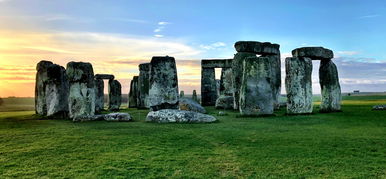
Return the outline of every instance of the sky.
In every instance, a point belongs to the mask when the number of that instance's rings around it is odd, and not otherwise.
[[[333,50],[343,92],[350,92],[354,90],[373,92],[386,91],[386,1],[376,0],[274,0],[266,1],[252,0],[224,1],[206,0],[144,0],[138,1],[124,0],[107,1],[93,0],[0,0],[0,97],[14,96],[23,97],[34,97],[36,65],[40,60],[49,60],[63,66],[72,61],[84,61],[93,63],[95,73],[114,74],[123,86],[123,93],[128,93],[130,81],[134,75],[138,75],[138,64],[149,62],[153,56],[162,56],[167,55],[175,57],[178,70],[179,88],[189,95],[194,88],[200,93],[201,68],[200,63],[201,59],[220,58],[232,58],[236,52],[233,46],[236,41],[245,40],[279,43],[282,56],[282,82],[285,78],[284,59],[291,56],[291,50],[305,46],[322,46]],[[313,93],[321,93],[318,78],[319,61],[314,61],[313,78]],[[284,82],[281,91],[285,92]],[[219,79],[219,73],[215,74]]]

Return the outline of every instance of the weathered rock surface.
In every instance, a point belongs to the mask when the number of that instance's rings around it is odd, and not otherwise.
[[[95,112],[98,113],[102,111],[103,109],[104,111],[104,83],[103,79],[97,78],[95,80],[96,99],[95,106]]]
[[[150,82],[150,63],[144,63],[139,65],[139,69],[138,86],[138,94],[137,107],[140,108],[149,108],[149,104],[148,100],[149,96],[149,92],[150,86],[149,88]]]
[[[68,113],[68,102],[69,84],[64,67],[54,64],[50,65],[47,69],[47,82],[45,90],[46,94],[47,116],[67,117]]]
[[[206,113],[206,112],[205,108],[200,105],[200,104],[193,100],[188,98],[184,98],[184,97],[179,99],[179,109],[182,110],[197,112],[202,113]]]
[[[47,70],[49,66],[53,65],[53,63],[49,61],[41,61],[37,64],[36,68],[37,72],[36,74],[35,89],[35,112],[36,114],[45,115],[47,114],[46,93],[46,87],[48,79],[47,74]]]
[[[263,55],[275,55],[280,53],[279,49],[280,45],[276,44],[273,44],[269,42],[265,42],[249,41],[237,41],[234,46],[237,52],[246,52],[258,54]]]
[[[126,113],[112,113],[104,115],[104,120],[108,121],[117,122],[127,122],[132,121],[132,118],[130,114]]]
[[[271,80],[272,72],[270,58],[266,57],[258,57],[249,57],[245,59],[243,67],[244,71],[240,91],[240,105],[239,110],[242,115],[268,115],[273,114],[274,107],[273,104],[272,89]]]
[[[198,104],[199,102],[199,100],[198,99],[196,90],[193,90],[192,99],[193,100],[197,102]]]
[[[180,92],[180,96],[178,97],[183,98],[184,96],[184,91],[181,90]]]
[[[216,101],[216,106],[215,104],[216,109],[233,109],[234,105],[234,97],[232,96],[227,96],[221,95]]]
[[[206,123],[215,122],[217,119],[215,117],[208,115],[196,112],[180,110],[170,109],[161,109],[163,110],[153,111],[149,112],[146,118],[146,121],[150,122],[167,123]]]
[[[239,109],[239,96],[242,79],[243,73],[243,64],[244,60],[248,57],[256,57],[256,55],[255,53],[243,52],[239,52],[237,53],[236,53],[232,62],[232,72],[233,78],[232,76],[232,81],[234,88],[233,95],[235,100],[234,101],[234,109]]]
[[[67,64],[66,73],[69,81],[70,87],[69,95],[68,99],[69,107],[69,117],[75,120],[78,118],[88,116],[93,116],[95,112],[95,100],[96,102],[95,85],[94,74],[92,66],[90,63],[76,62],[70,62]]]
[[[287,114],[303,114],[312,113],[313,106],[312,101],[312,81],[311,77],[312,73],[312,59],[305,57],[289,57],[285,59],[286,67],[286,74],[285,83],[287,95]]]
[[[386,105],[376,105],[374,106],[373,106],[372,110],[386,110]]]
[[[231,96],[233,95],[234,90],[232,80],[232,68],[222,68],[220,80],[220,95]]]
[[[178,104],[179,98],[178,91],[178,82],[176,65],[174,57],[165,56],[167,57],[153,57],[151,61],[150,79],[149,102],[150,109],[153,111],[164,109],[178,109],[179,105]]]
[[[109,105],[108,109],[111,111],[118,111],[121,105],[122,98],[121,95],[122,95],[121,88],[122,88],[120,82],[116,80],[109,80]]]
[[[340,88],[338,73],[336,65],[330,60],[322,60],[320,64],[319,73],[319,79],[321,88],[321,92],[322,96],[321,99],[320,112],[332,112],[341,111],[341,86]]]
[[[129,102],[128,107],[130,108],[134,108],[138,106],[138,76],[134,76],[132,80],[131,81],[130,85],[130,89],[128,97],[128,104]]]
[[[201,102],[203,106],[211,106],[215,105],[215,102],[217,98],[217,83],[215,77],[215,69],[213,68],[202,68],[201,75]]]
[[[303,48],[298,48],[293,50],[292,53],[293,57],[308,57],[312,59],[312,60],[316,60],[331,59],[334,57],[333,51],[332,50],[321,47],[301,47]]]
[[[114,78],[114,75],[108,74],[96,74],[95,77],[95,79],[101,79],[114,80],[115,76]]]
[[[265,56],[270,59],[271,70],[272,72],[271,79],[272,91],[272,95],[274,103],[274,107],[275,109],[279,109],[279,97],[281,93],[281,66],[280,53],[277,55],[275,55]]]

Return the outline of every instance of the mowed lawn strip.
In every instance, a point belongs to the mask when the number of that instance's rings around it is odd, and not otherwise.
[[[386,111],[371,111],[372,105],[386,104],[386,98],[369,96],[344,97],[343,112],[325,114],[317,113],[319,103],[315,102],[314,114],[299,116],[286,116],[284,108],[271,117],[240,117],[238,111],[226,111],[227,116],[217,116],[218,110],[208,106],[208,113],[217,117],[219,122],[208,124],[166,124],[146,123],[144,120],[148,110],[124,109],[120,111],[131,113],[135,122],[119,123],[100,121],[77,123],[65,120],[38,120],[40,116],[35,116],[33,111],[0,112],[0,178],[9,177],[46,177],[127,178],[150,178],[169,177],[173,178],[256,177],[293,178],[307,177],[368,178],[386,178]]]

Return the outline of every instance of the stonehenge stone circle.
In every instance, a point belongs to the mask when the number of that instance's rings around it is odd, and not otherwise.
[[[196,90],[193,90],[192,99],[193,100],[199,103],[199,100],[198,99]]]
[[[81,117],[93,116],[95,113],[95,100],[96,102],[95,85],[94,74],[92,65],[90,63],[78,62],[70,62],[67,64],[66,73],[69,81],[70,87],[68,100],[69,106],[69,117],[76,121],[78,117],[83,118]]]
[[[255,57],[249,57],[244,60],[243,65],[244,71],[240,91],[239,105],[240,113],[243,115],[268,115],[273,114],[274,107],[274,103],[272,94],[271,75],[272,77],[271,59],[268,57]]]
[[[97,113],[101,112],[104,108],[104,83],[103,79],[97,78],[95,79],[96,97],[95,108],[95,112]]]
[[[206,111],[204,107],[203,107],[197,102],[193,100],[188,98],[183,97],[179,99],[179,109],[181,110],[192,111],[202,113],[206,113]]]
[[[165,56],[156,56],[151,59],[150,79],[149,102],[150,109],[153,111],[164,109],[178,109],[179,105],[178,104],[179,101],[177,72],[175,60],[173,57]]]
[[[338,73],[336,65],[334,64],[332,60],[321,60],[320,65],[319,71],[319,75],[321,90],[322,98],[321,96],[320,112],[334,112],[341,111],[341,86],[340,88]]]
[[[150,111],[147,116],[146,119],[147,122],[168,123],[206,123],[215,122],[217,119],[215,117],[197,112],[180,110],[172,109],[161,109],[163,110],[154,111]]]
[[[287,95],[287,114],[305,114],[312,113],[313,108],[312,97],[312,77],[311,79],[312,71],[312,59],[307,57],[289,57],[285,59],[286,69],[286,74],[285,83]]]
[[[121,87],[122,89],[120,82],[116,80],[109,80],[109,105],[108,109],[111,111],[118,111],[121,105],[121,94],[122,96]]]
[[[133,77],[130,84],[130,89],[128,97],[128,104],[129,102],[128,106],[129,108],[133,108],[137,107],[138,103],[137,104],[138,100],[138,76],[133,76]]]
[[[150,63],[144,63],[139,65],[138,87],[137,106],[139,108],[149,108],[148,98],[149,94],[150,67]]]
[[[51,116],[61,117],[63,118],[67,117],[68,109],[68,93],[69,87],[68,80],[66,75],[66,71],[63,67],[53,63],[49,61],[40,61],[37,65],[36,70],[37,68],[35,91],[35,110],[36,114]]]

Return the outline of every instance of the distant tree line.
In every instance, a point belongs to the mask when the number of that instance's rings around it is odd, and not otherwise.
[[[3,103],[4,102],[2,98],[0,96],[0,107]]]

